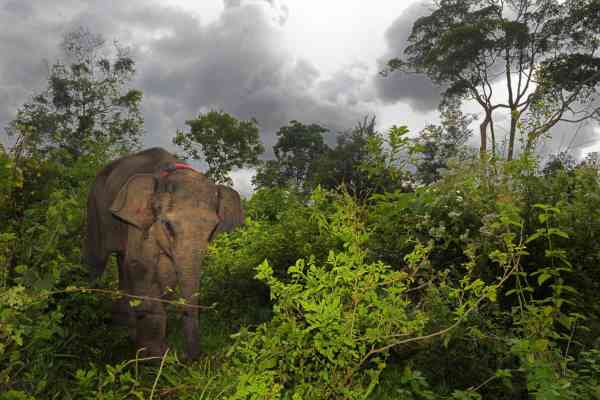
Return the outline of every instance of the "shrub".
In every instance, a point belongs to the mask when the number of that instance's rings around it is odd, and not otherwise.
[[[238,336],[238,342],[234,348],[234,363],[242,370],[236,391],[230,399],[263,398],[277,398],[284,391],[295,399],[361,398],[373,391],[386,364],[390,346],[400,338],[419,335],[428,320],[424,314],[413,308],[405,293],[410,280],[407,272],[395,271],[381,262],[367,263],[366,254],[361,248],[367,236],[360,224],[359,209],[347,198],[327,222],[327,226],[331,233],[343,240],[345,251],[331,251],[326,259],[318,263],[314,257],[298,261],[288,269],[288,282],[278,279],[267,261],[259,265],[257,277],[269,285],[274,303],[274,314],[271,321],[263,324],[254,332],[243,330]]]

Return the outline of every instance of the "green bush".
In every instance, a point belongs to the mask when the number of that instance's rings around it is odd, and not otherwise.
[[[322,217],[333,207],[333,197],[317,191],[310,202],[304,203],[296,196],[282,189],[261,189],[247,202],[245,226],[227,235],[220,235],[211,245],[203,264],[202,284],[200,298],[203,304],[217,303],[216,310],[220,317],[234,320],[236,324],[242,319],[247,323],[252,323],[250,307],[259,312],[254,322],[263,322],[265,313],[269,315],[269,291],[266,285],[254,278],[255,270],[263,261],[268,260],[276,276],[283,280],[287,280],[287,268],[301,258],[314,257],[318,260],[324,260],[331,249],[341,249],[341,241],[324,228]]]
[[[234,348],[234,362],[240,369],[240,379],[235,393],[230,399],[263,398],[274,398],[285,394],[286,398],[302,399],[363,398],[376,387],[381,372],[385,367],[390,345],[399,339],[420,334],[427,321],[427,316],[413,308],[405,293],[410,282],[408,273],[395,271],[381,262],[369,263],[361,247],[367,235],[360,226],[359,209],[347,198],[327,222],[329,232],[343,241],[345,250],[337,252],[331,251],[325,260],[318,262],[312,257],[306,261],[300,259],[289,269],[287,282],[278,279],[267,261],[257,268],[258,278],[268,284],[274,304],[272,321],[261,325],[255,332],[242,331]]]

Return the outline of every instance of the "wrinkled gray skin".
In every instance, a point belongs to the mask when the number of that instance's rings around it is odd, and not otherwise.
[[[117,254],[120,290],[136,296],[167,297],[170,290],[178,286],[187,304],[196,305],[201,260],[210,240],[220,231],[229,231],[244,223],[239,194],[228,187],[213,184],[202,174],[194,170],[180,169],[165,174],[165,168],[179,161],[171,154],[160,148],[153,148],[113,161],[99,172],[89,194],[87,209],[87,233],[84,248],[84,260],[92,269],[92,276],[96,278],[101,275],[111,254]],[[115,307],[115,319],[127,320],[137,346],[146,348],[144,355],[161,356],[165,352],[166,314],[162,303],[145,299],[138,306],[130,308],[128,299],[123,299]],[[191,307],[182,307],[186,357],[193,359],[199,356],[198,309]]]

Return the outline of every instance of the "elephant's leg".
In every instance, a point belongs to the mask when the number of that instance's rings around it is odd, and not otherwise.
[[[124,296],[116,300],[115,301],[112,308],[112,315],[113,323],[124,326],[127,325],[131,329],[131,309],[129,306],[129,301],[130,299]],[[129,283],[128,275],[124,265],[124,256],[121,254],[117,254],[118,280],[118,285],[120,293],[131,293],[131,287]],[[135,333],[132,337],[135,337]]]
[[[144,354],[151,356],[162,356],[166,350],[165,335],[166,337],[166,313],[162,304],[159,300],[162,294],[160,285],[157,279],[156,266],[142,266],[142,264],[134,260],[130,263],[130,270],[135,274],[132,274],[132,293],[143,298],[139,299],[133,299],[136,305],[133,309],[135,315],[136,329],[136,342],[138,347],[146,349]]]
[[[134,271],[130,271],[125,261],[125,255],[119,254],[117,258],[117,261],[119,269],[119,288],[122,293],[131,294],[133,293],[133,283]],[[128,333],[132,341],[135,341],[137,336],[136,317],[134,311],[130,305],[131,298],[128,297],[124,297],[120,300],[122,304],[121,307],[126,313]]]
[[[148,300],[143,300],[141,307],[142,309],[136,311],[137,335],[136,339],[137,343],[140,348],[146,348],[147,354],[151,356],[162,356],[166,350],[166,313],[162,304],[156,301]],[[154,284],[148,295],[156,299],[160,298],[160,292],[158,284]]]

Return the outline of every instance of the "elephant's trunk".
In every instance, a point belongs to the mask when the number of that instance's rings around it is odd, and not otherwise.
[[[199,272],[203,251],[207,246],[196,242],[192,246],[176,253],[175,257],[176,261],[177,277],[181,292],[186,305],[182,307],[184,336],[185,340],[185,352],[188,358],[195,359],[199,356],[200,349],[199,344],[198,302],[197,295],[199,287]]]

